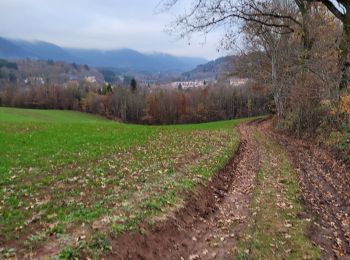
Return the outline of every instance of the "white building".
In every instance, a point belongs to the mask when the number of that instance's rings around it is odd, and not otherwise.
[[[185,81],[173,82],[172,81],[171,86],[175,88],[180,88],[180,85],[182,89],[192,88],[203,87],[207,84],[205,80],[203,81]]]
[[[229,81],[230,86],[237,87],[243,86],[248,83],[249,79],[245,78],[230,78]]]
[[[86,79],[85,80],[90,83],[96,83],[97,81],[95,76],[88,76],[84,78]]]
[[[45,84],[45,80],[41,77],[28,77],[30,78],[26,78],[24,81],[25,84],[38,84],[43,85]]]

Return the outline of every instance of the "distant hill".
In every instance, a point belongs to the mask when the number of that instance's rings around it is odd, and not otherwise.
[[[62,61],[72,63],[86,64],[93,67],[107,68],[111,68],[128,72],[162,73],[166,72],[173,73],[181,73],[193,69],[200,64],[206,63],[208,61],[202,58],[180,57],[160,53],[146,54],[130,49],[120,49],[108,51],[75,49],[66,49],[50,43],[41,41],[30,42],[19,40],[11,40],[0,37],[0,58],[9,59],[23,59],[28,58],[40,60],[45,60]]]
[[[148,55],[155,63],[160,65],[162,67],[167,67],[172,71],[177,71],[182,72],[190,70],[201,64],[208,62],[208,60],[202,58],[174,56],[166,54],[159,53],[156,53]]]
[[[4,38],[0,37],[0,58],[7,59],[25,58],[26,57],[34,58],[34,55],[31,53],[23,49],[19,46],[17,45],[13,42]]]
[[[17,40],[19,41],[13,41],[13,43],[20,47],[22,49],[34,56],[34,58],[41,60],[50,60],[59,61],[72,62],[77,61],[78,63],[78,60],[67,52],[67,51],[60,47],[56,45],[49,43],[41,41],[31,42]]]
[[[116,69],[126,71],[133,71],[150,73],[165,72],[176,72],[181,73],[194,68],[198,65],[207,62],[207,60],[201,58],[183,57],[174,56],[160,53],[144,54],[134,50],[128,49],[123,49],[107,51],[74,49],[66,49],[72,56],[77,57],[79,61],[95,67],[115,68]]]
[[[235,70],[235,65],[237,58],[236,56],[226,56],[204,64],[199,65],[194,69],[190,71],[183,73],[182,76],[187,80],[213,79],[217,79],[218,77],[223,76],[229,73],[233,73]]]
[[[63,85],[69,82],[79,82],[104,83],[104,76],[94,68],[89,68],[88,66],[84,65],[71,64],[62,62],[31,60],[28,59],[24,60],[19,60],[12,62],[0,59],[0,89],[9,86],[39,86],[48,83],[55,85]]]

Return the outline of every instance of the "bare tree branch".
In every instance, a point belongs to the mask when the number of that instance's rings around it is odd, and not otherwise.
[[[334,15],[340,20],[343,22],[345,18],[345,14],[342,13],[335,5],[332,1],[328,0],[316,0],[316,2],[320,2],[324,4],[329,10]],[[344,1],[338,1],[340,3]]]

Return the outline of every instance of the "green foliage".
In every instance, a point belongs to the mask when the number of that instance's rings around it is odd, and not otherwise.
[[[49,229],[48,233],[51,234],[57,235],[55,236],[57,237],[63,234],[64,232],[64,226],[61,224],[56,224],[58,225],[54,225],[51,229]]]
[[[112,87],[110,83],[106,83],[99,91],[99,94],[102,95],[106,95],[113,92]]]
[[[12,248],[0,248],[0,258],[3,259],[1,258],[7,259],[16,257],[16,249]]]
[[[95,233],[88,242],[83,240],[79,241],[73,246],[69,246],[62,249],[60,253],[56,258],[58,260],[72,260],[81,259],[81,255],[88,255],[92,257],[91,259],[101,259],[103,255],[105,255],[112,250],[112,246],[109,240],[104,234],[100,233]]]
[[[12,62],[8,62],[7,60],[0,59],[0,68],[5,67],[9,69],[18,70],[18,68],[17,64]]]
[[[80,251],[76,248],[68,247],[66,248],[64,248],[57,257],[56,259],[59,260],[78,260],[80,255]]]
[[[133,79],[132,77],[130,84],[131,91],[134,93],[135,91],[136,93],[137,87],[137,82],[134,77]]]

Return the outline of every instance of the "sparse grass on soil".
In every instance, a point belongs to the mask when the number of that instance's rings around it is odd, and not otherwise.
[[[240,246],[238,255],[238,259],[320,259],[321,255],[320,250],[306,237],[306,233],[311,220],[301,216],[303,215],[303,210],[299,200],[300,194],[297,175],[286,155],[280,146],[260,131],[255,131],[255,137],[262,152],[262,167],[258,174],[256,190],[251,206],[252,216]]]
[[[38,249],[50,244],[51,253],[57,253],[62,259],[73,258],[78,254],[99,254],[110,250],[109,238],[122,233],[142,229],[139,223],[150,223],[158,216],[166,214],[179,203],[187,191],[194,189],[198,183],[205,183],[227,162],[239,145],[239,137],[234,127],[243,120],[227,121],[193,125],[161,126],[146,126],[122,124],[78,112],[0,108],[0,257],[35,255]],[[99,231],[103,231],[103,235],[95,234]]]

